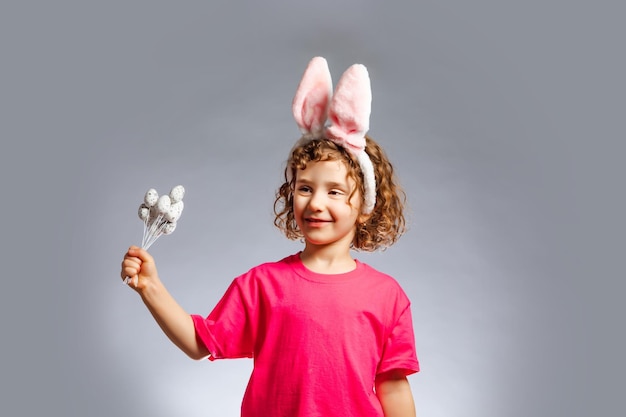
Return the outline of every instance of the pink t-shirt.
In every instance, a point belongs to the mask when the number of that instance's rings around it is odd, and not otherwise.
[[[254,367],[242,404],[242,417],[328,417],[332,416],[353,417],[383,416],[381,406],[373,390],[376,374],[399,369],[407,375],[420,370],[416,354],[409,300],[395,280],[358,261],[355,270],[344,274],[328,275],[315,273],[307,269],[296,254],[277,262],[262,264],[235,279],[207,319],[192,314],[197,334],[209,350],[211,359],[254,357]]]

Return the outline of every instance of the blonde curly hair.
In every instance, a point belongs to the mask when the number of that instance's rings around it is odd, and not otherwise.
[[[393,167],[382,148],[371,138],[366,135],[366,151],[370,158],[374,167],[376,183],[376,203],[372,213],[360,217],[367,219],[357,225],[355,236],[351,246],[356,250],[372,252],[378,250],[383,250],[396,242],[406,229],[404,213],[406,201],[406,195],[398,183]],[[342,147],[327,139],[316,139],[293,149],[284,172],[284,182],[277,191],[274,206],[275,219],[274,223],[290,240],[296,240],[304,237],[296,224],[293,208],[293,200],[294,184],[297,170],[304,170],[309,162],[333,160],[342,160],[346,165],[349,177],[355,181],[356,186],[353,192],[360,191],[362,208],[364,191],[363,177],[359,164],[353,156]]]

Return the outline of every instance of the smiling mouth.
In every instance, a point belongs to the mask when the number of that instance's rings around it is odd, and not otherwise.
[[[312,218],[308,218],[304,220],[309,223],[324,223],[331,222],[328,220],[318,219]]]

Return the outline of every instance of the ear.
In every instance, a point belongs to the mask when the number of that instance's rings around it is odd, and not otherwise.
[[[369,129],[369,121],[372,101],[370,80],[366,67],[360,64],[354,64],[345,71],[338,83],[329,108],[329,119],[331,124],[327,129],[328,136],[339,140],[352,150],[355,154],[365,149],[366,142],[364,137]]]
[[[332,94],[332,81],[327,62],[323,57],[315,57],[309,63],[305,71],[298,87],[292,103],[292,109],[295,120],[303,134],[311,134],[315,136],[320,136],[325,124],[329,105]]]

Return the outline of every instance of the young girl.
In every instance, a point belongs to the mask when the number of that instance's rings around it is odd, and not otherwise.
[[[394,279],[351,257],[350,249],[372,251],[392,245],[404,231],[403,203],[404,195],[397,184],[391,164],[378,144],[368,137],[371,92],[367,70],[361,65],[353,65],[342,76],[333,95],[329,70],[325,60],[318,56],[309,63],[293,100],[293,114],[304,135],[291,150],[285,173],[285,181],[278,191],[275,206],[275,224],[291,239],[304,239],[304,250],[279,261],[260,265],[235,279],[208,317],[188,314],[176,303],[159,279],[154,260],[147,251],[132,246],[123,259],[121,275],[140,296],[166,335],[193,359],[254,358],[254,367],[243,399],[241,415],[245,417],[365,416],[415,416],[414,403],[406,376],[420,370],[416,356],[409,299]]]

